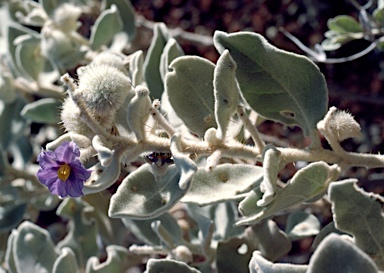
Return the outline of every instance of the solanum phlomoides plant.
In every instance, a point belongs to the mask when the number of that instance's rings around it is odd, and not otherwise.
[[[64,199],[56,210],[59,216],[69,219],[69,233],[56,246],[45,230],[28,221],[23,222],[9,235],[4,263],[9,272],[101,272],[115,272],[149,258],[145,272],[377,272],[384,269],[384,224],[381,212],[383,198],[358,188],[356,179],[340,180],[341,174],[352,167],[383,168],[384,156],[344,151],[341,144],[343,140],[360,136],[360,126],[348,112],[329,107],[326,82],[318,67],[306,57],[277,49],[258,33],[246,32],[228,33],[216,31],[213,38],[214,46],[220,54],[216,64],[199,56],[186,56],[165,25],[161,23],[154,24],[154,37],[146,55],[140,50],[127,55],[109,45],[113,36],[121,31],[128,33],[125,43],[130,43],[134,34],[122,12],[131,9],[124,1],[105,1],[105,9],[96,22],[89,41],[74,34],[79,11],[75,8],[69,30],[60,29],[54,21],[43,26],[43,37],[30,35],[29,46],[41,49],[56,71],[64,72],[77,63],[87,63],[77,68],[76,79],[62,72],[60,79],[66,90],[60,117],[66,132],[47,145],[37,158],[40,168],[37,173],[38,180],[31,178],[33,187],[48,198],[47,190]],[[299,126],[311,144],[304,148],[282,147],[265,142],[258,131],[255,116],[292,126]],[[279,263],[280,259],[291,250],[292,241],[316,235],[314,253],[306,265]],[[24,106],[23,117],[44,120],[44,111],[58,106],[56,101],[41,99]],[[122,223],[144,244],[125,247],[119,244],[112,229]],[[320,220],[310,211],[319,200],[332,205],[333,221],[321,229]],[[1,176],[11,181],[16,176],[15,167],[6,159],[7,146],[2,143]],[[306,162],[288,181],[281,181],[278,176],[288,164]],[[43,68],[30,66],[20,60],[15,65],[38,82],[37,74],[42,73]],[[187,229],[172,216],[175,207],[182,207],[191,223]],[[62,48],[66,55],[52,49],[61,36],[73,39],[77,43],[65,44],[76,48]],[[287,218],[285,230],[280,229],[272,217],[286,213]],[[100,264],[98,247],[100,239],[108,258]],[[24,211],[26,205],[22,203],[8,212]],[[119,181],[118,189],[111,195],[107,190]],[[331,149],[323,148],[322,137],[327,141]],[[23,17],[33,21],[39,13],[33,17]],[[104,37],[105,29],[113,29]],[[50,17],[40,16],[48,23]],[[25,29],[15,28],[22,33]]]

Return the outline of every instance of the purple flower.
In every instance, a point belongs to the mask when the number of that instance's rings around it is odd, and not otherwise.
[[[58,146],[55,151],[43,151],[38,155],[37,160],[41,168],[37,171],[37,176],[40,182],[48,188],[52,194],[56,194],[61,197],[71,196],[72,197],[78,197],[83,195],[82,188],[83,190],[84,182],[91,176],[91,171],[85,169],[81,162],[79,160],[80,152],[78,146],[73,142],[69,142],[65,141]]]

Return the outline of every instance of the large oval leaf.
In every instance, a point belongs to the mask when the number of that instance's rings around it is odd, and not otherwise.
[[[328,101],[326,83],[323,76],[316,65],[306,57],[281,50],[269,44],[265,38],[259,34],[248,32],[241,32],[232,34],[228,34],[220,31],[216,31],[214,37],[214,43],[219,52],[223,52],[227,48],[237,64],[237,70],[236,75],[242,92],[245,98],[253,109],[261,115],[269,119],[276,120],[288,125],[299,125],[303,130],[305,135],[310,135],[316,128],[317,122],[323,118],[326,113]]]
[[[213,78],[215,65],[209,61],[203,58],[195,56],[182,56],[173,61],[169,67],[174,70],[167,74],[166,81],[166,88],[170,104],[173,108],[178,116],[182,119],[187,127],[193,132],[202,137],[207,129],[216,126],[214,114]]]

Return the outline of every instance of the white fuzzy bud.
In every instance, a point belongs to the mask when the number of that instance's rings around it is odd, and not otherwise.
[[[112,66],[104,64],[91,64],[79,70],[79,85],[75,92],[75,94],[85,105],[90,114],[94,116],[100,123],[112,122],[115,116],[116,112],[124,102],[131,89],[130,79],[122,72],[118,69]]]
[[[106,51],[99,54],[93,59],[92,64],[98,65],[102,65],[102,64],[111,66],[115,67],[121,71],[125,74],[128,75],[128,71],[126,67],[127,63],[126,58],[124,55],[113,52],[110,52]]]
[[[330,133],[335,136],[338,141],[340,142],[346,139],[361,136],[361,130],[360,126],[351,114],[345,111],[338,110],[334,107],[331,107],[328,112],[324,119],[319,122],[317,126],[320,131]]]
[[[62,106],[61,117],[62,122],[65,129],[69,132],[78,134],[86,136],[91,139],[92,138],[94,134],[90,128],[80,118],[81,114],[80,110],[71,98],[66,98]]]

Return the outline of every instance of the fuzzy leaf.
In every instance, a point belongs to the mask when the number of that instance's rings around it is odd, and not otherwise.
[[[86,273],[100,273],[119,272],[123,272],[123,264],[128,253],[127,249],[121,246],[114,245],[110,245],[106,247],[107,256],[107,260],[101,264],[98,257],[91,257],[88,261],[86,267]]]
[[[262,207],[257,206],[257,202],[261,197],[262,195],[259,188],[254,189],[239,205],[239,210],[245,217],[237,223],[238,225],[255,223],[264,218],[271,216],[284,209],[300,204],[317,196],[325,192],[331,182],[336,180],[339,175],[339,170],[336,165],[330,166],[323,162],[314,162],[297,172],[287,186],[279,192],[273,201],[269,205]]]
[[[165,213],[161,215],[152,219],[144,220],[134,220],[127,218],[123,218],[122,220],[125,226],[129,228],[135,235],[138,239],[150,245],[160,245],[161,241],[151,226],[154,221],[160,221],[162,226],[168,230],[172,236],[174,242],[181,242],[182,234],[181,230],[178,224],[175,219],[169,213]]]
[[[143,273],[157,273],[161,272],[168,273],[174,272],[193,273],[200,273],[200,271],[187,265],[186,263],[173,260],[161,259],[149,259],[147,263],[147,268],[145,272]]]
[[[170,65],[172,71],[167,74],[166,81],[166,87],[169,100],[170,103],[176,113],[190,130],[202,137],[207,129],[211,127],[216,127],[216,123],[214,117],[214,106],[213,83],[213,78],[215,65],[209,61],[203,58],[195,56],[182,56],[173,61]]]
[[[296,240],[319,234],[320,229],[320,223],[317,217],[312,214],[307,213],[302,211],[298,211],[289,215],[287,222],[286,229],[285,231],[291,240]]]
[[[21,116],[34,122],[40,123],[57,124],[60,122],[60,108],[62,103],[55,99],[51,98],[45,98],[33,102],[26,105],[24,107],[20,112]]]
[[[356,273],[378,273],[378,270],[376,266],[369,256],[352,243],[335,234],[331,234],[321,242],[318,248],[311,258],[307,273],[341,272]]]
[[[216,121],[218,125],[217,134],[217,138],[224,141],[230,120],[232,116],[236,111],[240,100],[240,95],[236,78],[236,70],[237,66],[236,64],[230,55],[228,50],[225,50],[221,55],[216,65],[214,73],[214,86],[215,108],[215,115]]]
[[[27,35],[26,39],[16,45],[15,58],[17,66],[24,76],[38,82],[40,72],[42,72],[45,64],[46,59],[41,55],[40,50],[40,40],[35,37],[31,35]]]
[[[89,258],[98,254],[98,248],[96,240],[97,238],[97,226],[95,220],[88,220],[85,216],[85,212],[94,209],[89,205],[80,199],[71,198],[67,198],[59,205],[56,214],[65,218],[69,218],[69,232],[63,240],[59,242],[57,246],[62,249],[68,247],[72,249],[75,254],[79,267],[84,268]]]
[[[128,217],[134,219],[150,219],[160,215],[168,210],[178,202],[185,194],[187,190],[181,190],[178,185],[180,177],[180,175],[175,165],[169,166],[167,173],[163,176],[155,178],[150,169],[150,164],[145,164],[130,174],[123,180],[116,193],[112,196],[109,211],[109,216],[115,218]]]
[[[91,48],[95,50],[99,49],[102,45],[106,45],[111,42],[115,34],[121,31],[123,24],[120,15],[119,11],[115,5],[112,5],[110,9],[103,11],[97,19],[93,27],[92,28],[90,40]]]
[[[324,78],[319,69],[314,63],[307,58],[303,56],[281,50],[269,44],[265,38],[259,34],[248,32],[240,32],[232,34],[228,34],[217,30],[214,35],[214,44],[220,53],[227,49],[238,66],[236,76],[243,94],[250,106],[261,115],[269,119],[276,120],[288,125],[299,125],[303,130],[305,135],[309,135],[314,134],[317,122],[323,118],[327,111],[328,107],[327,88]]]
[[[27,204],[23,203],[21,204],[8,204],[10,205],[2,204],[2,205],[0,209],[0,233],[3,233],[11,231],[11,230],[19,225],[22,221],[24,217],[24,214],[26,210]],[[0,193],[4,194],[4,191]]]
[[[121,165],[120,160],[120,156],[114,149],[112,152],[112,159],[108,166],[104,167],[99,163],[92,167],[92,172],[90,177],[84,184],[83,193],[85,194],[96,193],[108,188],[116,182],[120,175]]]
[[[144,82],[143,61],[144,63],[143,53],[142,49],[132,54],[131,57],[129,64],[129,70],[131,77],[133,86],[142,85]]]
[[[155,23],[153,31],[154,31],[154,35],[150,46],[147,53],[144,63],[144,76],[151,94],[151,97],[155,98],[160,99],[162,94],[164,90],[164,85],[160,73],[161,55],[167,42],[169,39],[169,35],[167,27],[164,23]]]
[[[163,81],[165,82],[165,78],[167,73],[169,70],[169,66],[173,60],[179,57],[184,55],[184,53],[182,49],[175,39],[174,38],[170,38],[167,42],[165,46],[162,54],[160,60],[160,73]]]
[[[264,258],[259,251],[255,251],[249,264],[249,267],[250,273],[306,273],[307,271],[308,266],[306,265],[298,265],[283,263],[273,263]],[[324,273],[327,271],[323,272]]]
[[[52,273],[57,273],[78,272],[79,270],[75,255],[71,248],[67,247],[64,247],[61,251],[61,253],[54,263]]]
[[[236,196],[253,188],[262,177],[263,173],[263,167],[239,164],[220,164],[210,172],[206,172],[204,167],[199,168],[192,178],[192,185],[187,194],[180,200],[183,202],[196,204],[202,206],[227,201],[237,197]]]
[[[332,209],[334,216],[334,220],[337,228],[354,236],[354,240],[357,246],[374,259],[380,270],[384,270],[384,219],[382,213],[382,207],[384,203],[384,198],[378,195],[366,192],[356,186],[356,180],[350,179],[340,182],[332,183],[329,189],[329,193],[332,204]]]
[[[129,41],[131,41],[135,38],[136,34],[135,13],[135,12],[134,8],[129,0],[106,0],[106,8],[110,8],[111,5],[116,5],[119,12],[122,16],[121,17],[122,22],[124,31],[128,36]]]
[[[248,273],[248,264],[250,260],[252,255],[252,251],[251,247],[246,239],[242,238],[233,237],[228,240],[219,242],[217,249],[217,258],[216,262],[218,273],[224,273],[228,272],[235,273]],[[240,249],[243,248],[244,250]]]
[[[55,249],[55,245],[53,243],[47,230],[43,229],[32,223],[28,222],[24,222],[17,228],[17,234],[13,240],[13,248],[15,265],[17,269],[17,272],[31,272],[29,273],[51,272],[53,267],[54,262],[58,256]]]

